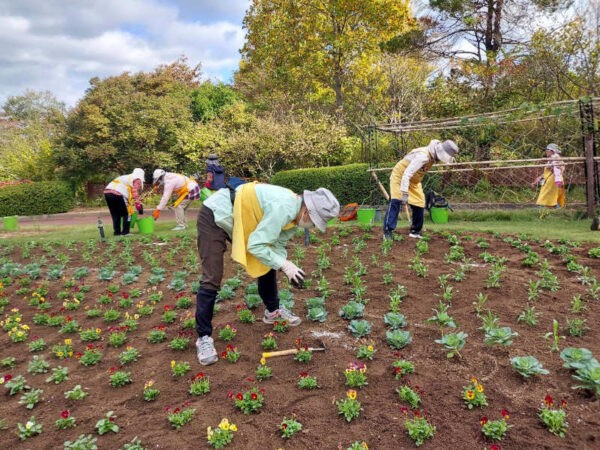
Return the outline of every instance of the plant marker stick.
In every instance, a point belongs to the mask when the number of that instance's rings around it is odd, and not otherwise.
[[[102,219],[98,218],[98,222],[97,226],[99,230],[101,242],[105,242],[105,236]]]

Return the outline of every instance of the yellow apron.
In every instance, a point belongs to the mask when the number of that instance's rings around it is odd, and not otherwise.
[[[177,195],[177,199],[175,200],[174,205],[176,207],[186,198],[189,192],[188,185],[188,179],[189,178],[184,175],[180,175],[184,178],[184,182],[183,186],[175,191],[175,195]]]
[[[421,182],[424,176],[429,170],[434,163],[427,148],[422,149],[415,149],[408,154],[415,152],[422,152],[427,154],[429,161],[414,174],[409,183],[409,197],[408,202],[409,204],[423,208],[425,207],[425,198]],[[395,165],[390,177],[390,184],[391,198],[400,200],[402,196],[400,189],[402,177],[406,169],[410,163],[408,159],[403,159]]]
[[[559,188],[555,183],[555,179],[553,171],[549,168],[545,168],[542,176],[543,182],[536,204],[542,206],[555,207],[557,204],[564,208],[565,204],[565,193],[564,186]]]
[[[130,185],[129,184],[125,184],[126,189],[127,187],[128,193],[128,201],[127,206],[128,216],[132,216],[135,210],[134,208],[133,201],[132,189]],[[119,179],[115,179],[114,181],[113,179],[113,183],[118,184],[120,183],[123,184]]]
[[[232,259],[245,267],[246,271],[251,277],[256,278],[266,274],[271,268],[262,263],[253,255],[247,251],[248,240],[251,233],[256,229],[264,214],[257,197],[255,188],[257,182],[251,182],[243,185],[237,189],[235,201],[233,207],[233,213],[234,223],[232,235]],[[290,223],[283,227],[283,231],[294,227],[295,223]]]

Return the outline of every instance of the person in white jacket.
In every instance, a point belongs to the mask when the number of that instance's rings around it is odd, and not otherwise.
[[[408,205],[411,209],[411,223],[409,237],[420,239],[423,223],[424,209],[426,205],[425,198],[421,182],[424,176],[435,163],[440,162],[447,164],[453,163],[459,151],[457,144],[450,139],[443,142],[433,139],[427,146],[414,149],[405,155],[403,159],[398,162],[393,169],[390,178],[390,188],[391,194],[390,199],[384,220],[384,238],[391,239],[396,226],[400,210]]]
[[[143,189],[143,185],[145,174],[143,169],[135,168],[131,174],[120,176],[116,178],[107,185],[104,191],[104,195],[112,218],[114,234],[116,236],[125,235],[129,235],[131,218],[136,208],[141,214],[143,207],[140,198],[140,194]]]
[[[163,186],[163,195],[152,215],[156,221],[160,215],[160,211],[164,209],[172,196],[176,197],[173,204],[177,226],[172,231],[185,230],[187,227],[185,215],[185,211],[192,201],[200,198],[200,189],[198,183],[194,180],[184,175],[175,173],[167,172],[162,169],[156,169],[153,174],[153,184],[155,188]]]

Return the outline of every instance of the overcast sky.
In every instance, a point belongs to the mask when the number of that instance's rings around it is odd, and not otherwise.
[[[204,78],[229,82],[239,63],[239,51],[245,38],[241,23],[251,0],[0,0],[0,106],[8,97],[23,94],[27,89],[39,91],[48,90],[69,106],[75,105],[89,85],[89,79],[97,76],[103,78],[125,72],[149,71],[161,64],[169,64],[184,54],[191,66],[201,63]]]

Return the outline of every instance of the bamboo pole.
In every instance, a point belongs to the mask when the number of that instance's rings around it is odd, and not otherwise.
[[[390,197],[385,188],[382,184],[378,178],[376,173],[374,172],[376,171],[371,171],[371,174],[382,193],[384,197],[388,202],[390,198]]]

